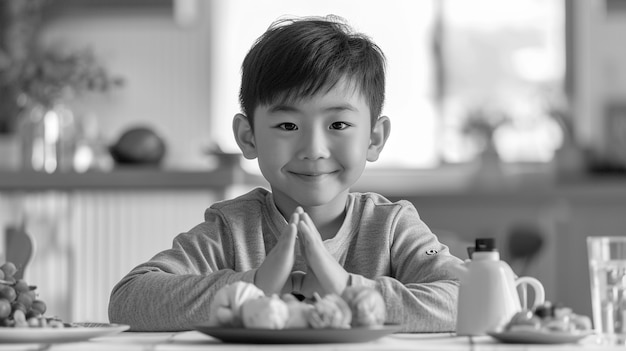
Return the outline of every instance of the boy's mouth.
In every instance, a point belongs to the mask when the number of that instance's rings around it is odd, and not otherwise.
[[[321,179],[327,176],[337,173],[337,171],[319,172],[298,172],[292,171],[291,174],[303,179],[308,180],[312,180]]]

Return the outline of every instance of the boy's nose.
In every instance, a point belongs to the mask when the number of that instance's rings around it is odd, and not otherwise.
[[[326,138],[323,132],[310,132],[303,136],[300,143],[299,154],[300,158],[305,159],[316,159],[325,158],[329,156],[329,151]]]

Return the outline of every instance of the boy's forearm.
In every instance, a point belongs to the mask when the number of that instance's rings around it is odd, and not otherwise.
[[[109,318],[112,323],[129,324],[132,331],[171,331],[190,330],[196,325],[206,322],[209,317],[210,310],[209,306],[215,293],[222,287],[234,281],[243,281],[252,282],[254,271],[242,272],[236,272],[229,270],[225,270],[206,275],[178,275],[161,272],[154,272],[132,273],[121,281],[113,290],[109,305]]]
[[[259,288],[268,296],[275,294],[280,293],[288,280],[291,272],[291,265],[283,264],[284,260],[280,260],[275,257],[269,256],[266,260],[256,271],[253,283]]]
[[[380,277],[373,280],[354,273],[351,277],[351,286],[359,286],[375,288],[382,294],[386,305],[386,323],[402,324],[404,332],[445,332],[454,331],[456,322],[458,291],[459,282],[455,280],[442,280],[426,283],[413,283],[404,285],[399,281],[390,277]]]
[[[410,295],[406,296],[400,296],[394,295],[395,298],[390,298],[390,302],[395,302],[391,310],[390,319],[394,321],[399,321],[404,327],[404,331],[415,332],[451,332],[455,330],[456,325],[458,290],[458,282],[454,281],[438,281],[438,282],[422,284],[409,288]]]
[[[297,231],[295,222],[299,219],[296,213],[290,218],[290,223],[286,230],[282,233],[276,246],[272,249],[256,272],[254,279],[254,284],[262,290],[268,296],[275,294],[280,293],[283,287],[290,276],[294,262],[295,256],[295,246]]]
[[[315,274],[320,284],[324,289],[326,293],[333,293],[341,295],[345,289],[348,283],[350,275],[335,259],[325,248],[323,245],[312,250],[308,253],[309,257],[309,263],[311,268]]]

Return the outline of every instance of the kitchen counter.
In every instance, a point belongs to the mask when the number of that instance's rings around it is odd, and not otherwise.
[[[36,172],[0,172],[0,190],[6,191],[17,190],[33,191],[42,190],[105,189],[152,189],[156,188],[165,189],[169,188],[178,189],[198,188],[217,189],[227,187],[237,181],[246,181],[245,174],[236,172],[234,169],[220,168],[210,171],[188,171],[164,170],[145,168],[129,168],[115,170],[111,172],[65,173],[60,172],[51,174]]]
[[[473,198],[482,197],[496,200],[514,197],[518,200],[542,198],[564,197],[579,199],[626,200],[626,176],[597,176],[585,175],[565,177],[559,177],[547,172],[539,172],[528,174],[500,173],[502,174],[481,173],[474,168],[463,166],[447,166],[432,170],[380,169],[368,169],[352,189],[356,191],[374,191],[392,198],[410,197],[463,198]],[[85,173],[65,172],[58,172],[50,174],[30,171],[9,172],[0,170],[0,192],[5,191],[75,190],[88,189],[112,190],[119,189],[192,189],[223,190],[230,186],[266,186],[266,182],[261,175],[246,172],[237,163],[225,163],[221,166],[205,170],[187,170],[140,167],[117,168],[110,172],[89,172]]]
[[[71,172],[63,172],[45,173],[26,170],[22,171],[0,171],[0,191],[32,191],[55,190],[134,190],[176,190],[197,189],[223,191],[230,186],[238,184],[264,185],[261,177],[243,171],[240,165],[240,155],[234,154],[220,154],[215,157],[212,167],[204,169],[167,169],[156,166],[117,166],[111,171],[91,171],[83,173]]]

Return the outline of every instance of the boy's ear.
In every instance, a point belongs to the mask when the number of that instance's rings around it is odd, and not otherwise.
[[[234,136],[238,145],[246,159],[253,159],[257,157],[257,153],[255,140],[253,131],[248,119],[245,115],[239,113],[234,116],[232,128],[233,128]]]
[[[371,131],[370,142],[367,153],[367,161],[372,162],[376,161],[379,157],[389,136],[391,127],[390,119],[386,116],[380,116],[377,120]]]

